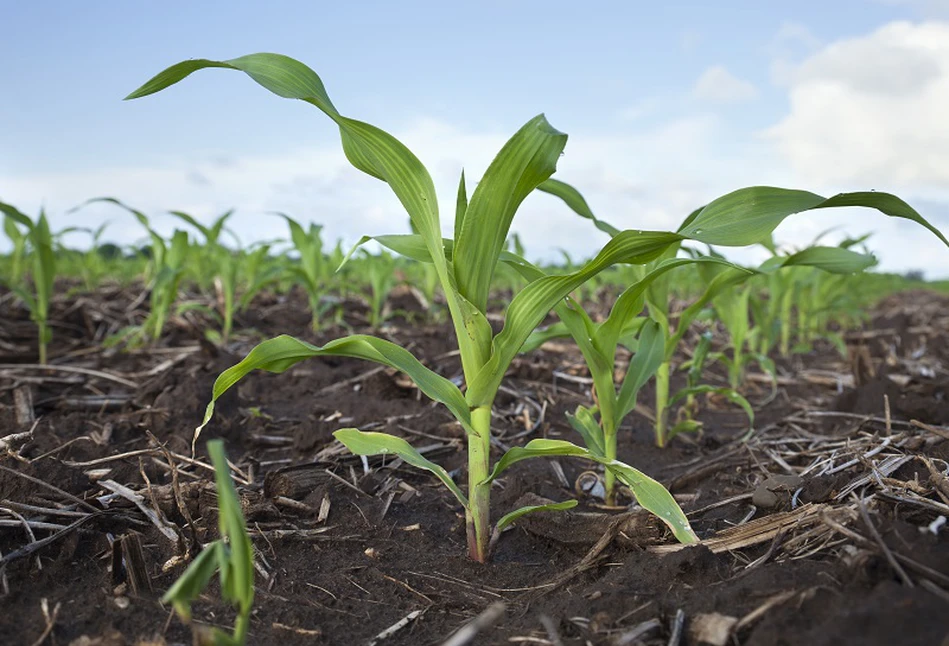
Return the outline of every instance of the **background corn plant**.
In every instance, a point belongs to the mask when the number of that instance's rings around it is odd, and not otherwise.
[[[45,212],[41,212],[35,221],[11,205],[0,202],[0,212],[4,214],[6,232],[14,243],[14,252],[15,256],[13,278],[9,286],[29,308],[33,320],[38,326],[38,360],[41,365],[47,363],[47,347],[52,337],[52,332],[49,326],[49,306],[52,295],[56,270],[56,257],[53,249],[54,241]],[[26,281],[26,264],[23,258],[29,258],[30,282]],[[29,255],[25,256],[29,244]],[[25,231],[20,231],[19,227],[23,227]]]

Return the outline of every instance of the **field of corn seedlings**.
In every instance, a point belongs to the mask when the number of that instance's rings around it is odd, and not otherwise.
[[[10,252],[0,258],[0,584],[5,606],[0,631],[4,643],[107,644],[532,644],[936,644],[946,636],[949,554],[943,527],[949,514],[949,298],[944,285],[874,272],[873,239],[860,228],[840,244],[791,249],[777,244],[783,219],[818,209],[865,206],[858,224],[893,216],[926,228],[949,248],[944,235],[898,196],[872,191],[825,196],[768,186],[739,189],[685,214],[677,231],[620,230],[584,202],[581,188],[552,177],[567,138],[539,115],[514,134],[479,181],[459,179],[452,237],[443,238],[435,191],[423,163],[387,132],[340,114],[314,71],[284,56],[254,55],[228,61],[190,60],[163,71],[129,97],[145,98],[206,67],[241,71],[273,94],[310,103],[339,125],[343,151],[354,166],[391,187],[407,211],[403,231],[373,232],[352,250],[289,213],[269,215],[284,237],[246,247],[228,229],[229,212],[209,223],[175,210],[179,228],[164,238],[127,196],[93,198],[90,203],[141,223],[142,243],[126,249],[109,243],[109,229],[51,231],[46,217],[0,202]],[[553,217],[584,218],[609,240],[594,258],[551,265],[530,263],[509,225],[526,198],[548,200]],[[729,247],[766,248],[771,258],[752,268],[728,261]],[[63,242],[87,234],[81,248]]]

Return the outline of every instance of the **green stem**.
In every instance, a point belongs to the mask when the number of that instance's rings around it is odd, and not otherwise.
[[[236,619],[233,639],[233,643],[242,645],[246,643],[247,634],[249,627],[250,612],[252,608],[248,607],[245,609],[241,609]]]
[[[604,435],[604,448],[606,457],[611,460],[617,459],[617,430],[614,422],[611,418],[601,417],[601,425]],[[616,478],[614,472],[607,468],[604,475],[605,501],[606,505],[614,505],[616,501]]]
[[[656,387],[656,409],[655,413],[656,417],[655,426],[657,446],[661,448],[665,446],[667,440],[666,435],[667,431],[666,427],[668,408],[670,381],[670,361],[664,361],[657,370],[655,379]]]
[[[39,342],[38,346],[39,354],[39,363],[44,366],[47,362],[47,328],[45,323],[39,323]]]
[[[468,437],[469,475],[469,507],[466,513],[466,519],[469,553],[470,558],[482,563],[487,560],[490,535],[490,483],[484,483],[490,472],[491,405],[476,407],[471,414],[471,423],[475,433]]]

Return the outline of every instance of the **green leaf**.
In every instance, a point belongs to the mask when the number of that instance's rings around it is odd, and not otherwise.
[[[349,449],[353,454],[366,456],[381,455],[396,455],[407,463],[418,468],[431,472],[452,492],[466,510],[468,506],[467,498],[458,487],[444,468],[426,459],[405,440],[389,434],[373,432],[364,432],[354,428],[339,429],[333,433],[334,437]]]
[[[552,175],[568,136],[554,129],[542,114],[525,124],[505,145],[494,159],[476,188],[466,209],[461,228],[455,240],[454,271],[459,293],[480,311],[484,312],[496,262],[501,252],[516,210],[527,195]]]
[[[605,457],[605,448],[604,431],[595,417],[596,408],[592,409],[579,404],[573,415],[568,412],[566,415],[569,423],[582,437],[585,445],[590,451],[596,455]]]
[[[688,396],[700,394],[715,394],[723,396],[732,403],[739,406],[744,411],[748,418],[750,426],[754,426],[755,413],[749,401],[731,387],[719,387],[708,385],[700,385],[682,389],[675,393],[669,403],[670,405]]]
[[[31,218],[12,205],[6,203],[0,202],[0,210],[10,221],[25,227],[29,230],[34,229],[34,224]],[[11,225],[7,225],[5,221],[5,231],[8,236],[13,241],[20,238],[23,234],[17,229]]]
[[[666,442],[667,442],[680,433],[695,433],[701,430],[703,426],[702,422],[691,419],[685,419],[675,424],[672,428],[667,431],[666,438]]]
[[[221,579],[222,593],[225,599],[237,605],[242,611],[249,612],[252,605],[254,594],[254,564],[253,547],[247,532],[239,499],[230,475],[230,470],[224,451],[223,440],[212,440],[207,446],[215,472],[215,476],[219,515],[219,529],[222,537],[227,537],[229,552],[228,557],[221,568]]]
[[[242,361],[221,373],[215,381],[211,401],[208,405],[203,422],[195,431],[195,442],[202,428],[211,420],[216,400],[247,374],[257,369],[280,373],[305,359],[323,356],[340,356],[364,359],[395,368],[409,376],[428,397],[445,405],[455,416],[467,431],[471,432],[470,411],[460,390],[452,382],[422,365],[410,352],[391,342],[367,335],[353,335],[332,341],[321,347],[315,346],[287,335],[281,335],[255,346]]]
[[[664,260],[654,267],[640,280],[626,289],[615,302],[607,319],[602,325],[600,343],[604,351],[609,350],[611,358],[619,338],[624,334],[628,321],[640,313],[642,306],[642,295],[650,286],[664,274],[670,270],[688,265],[705,265],[720,266],[751,277],[753,273],[722,259],[707,257],[701,258],[673,258]]]
[[[213,576],[227,559],[226,547],[221,540],[208,544],[189,565],[162,597],[161,602],[172,604],[177,614],[185,621],[190,621],[191,615],[191,602],[199,596],[207,586]]]
[[[620,233],[619,229],[597,218],[593,213],[582,194],[575,187],[556,179],[549,179],[537,186],[537,190],[553,195],[559,198],[577,214],[592,221],[597,228],[613,237]]]
[[[891,194],[879,192],[860,192],[839,194],[829,199],[810,192],[762,186],[756,186],[737,190],[713,201],[688,219],[679,229],[679,233],[686,237],[710,244],[730,246],[744,246],[767,241],[772,231],[787,217],[792,214],[817,209],[855,206],[873,208],[889,216],[911,220],[927,228],[949,247],[949,240],[903,200]]]
[[[631,359],[617,399],[617,425],[635,408],[638,394],[643,385],[653,376],[665,358],[665,333],[663,327],[651,320],[644,324],[639,341],[638,350]]]
[[[513,447],[507,451],[495,465],[491,473],[485,482],[491,482],[505,470],[514,464],[523,460],[538,457],[572,456],[579,457],[586,457],[593,454],[588,450],[566,441],[540,438],[532,440],[522,447]]]
[[[842,274],[850,274],[862,271],[876,264],[876,260],[873,255],[855,252],[846,248],[834,247],[814,246],[788,256],[775,256],[766,261],[758,269],[763,272],[771,272],[781,267],[800,266],[809,266],[818,268],[829,273]]]
[[[683,543],[692,543],[698,540],[691,528],[686,517],[670,493],[661,484],[634,468],[616,460],[610,460],[596,455],[588,450],[566,441],[543,439],[534,439],[523,447],[515,447],[506,452],[496,464],[486,482],[493,480],[508,467],[522,460],[537,457],[563,456],[568,457],[581,457],[600,463],[613,472],[619,481],[628,486],[641,506],[654,514],[671,529],[677,540]]]
[[[533,505],[522,507],[503,516],[496,524],[496,532],[502,532],[522,517],[528,514],[536,512],[559,511],[570,509],[578,505],[578,500],[568,500],[558,503],[551,503],[540,505]]]
[[[680,543],[687,544],[698,542],[698,538],[692,529],[687,518],[669,491],[658,482],[634,468],[619,461],[615,460],[609,462],[599,461],[608,469],[613,472],[617,479],[630,489],[640,506],[654,514],[669,527],[675,537]]]
[[[520,349],[520,353],[528,353],[540,347],[545,343],[556,339],[569,338],[571,335],[570,331],[562,321],[558,321],[543,328],[539,328],[532,331],[530,335]]]
[[[705,290],[699,298],[679,314],[676,331],[666,342],[666,353],[667,359],[671,358],[683,337],[688,330],[691,324],[704,310],[707,304],[719,295],[736,285],[743,283],[753,276],[758,274],[758,271],[742,268],[734,268],[719,272],[708,282]]]
[[[456,197],[456,207],[454,223],[454,233],[453,240],[458,239],[462,228],[468,205],[468,200],[467,193],[464,170],[462,170]]]
[[[437,198],[432,180],[428,172],[415,155],[393,136],[374,126],[341,115],[332,103],[319,76],[309,67],[287,56],[269,53],[259,53],[225,61],[201,59],[186,61],[167,68],[129,95],[127,99],[139,98],[162,90],[205,68],[222,68],[242,71],[263,87],[283,98],[302,100],[318,108],[338,125],[345,156],[356,168],[372,176],[387,182],[408,213],[414,228],[423,238],[435,263],[450,308],[454,311],[458,309],[447,266],[443,258]],[[465,332],[456,325],[456,331],[460,336]],[[470,354],[465,346],[462,354]]]

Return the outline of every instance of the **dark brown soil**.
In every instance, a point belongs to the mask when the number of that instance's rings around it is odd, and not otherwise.
[[[784,362],[776,396],[764,380],[751,378],[745,394],[759,408],[755,434],[748,438],[745,417],[717,399],[702,401],[703,435],[677,438],[668,448],[656,449],[647,418],[634,413],[621,431],[620,458],[662,481],[677,495],[704,544],[679,550],[667,535],[653,543],[606,530],[616,513],[586,496],[570,525],[539,517],[502,535],[489,565],[467,560],[462,509],[436,480],[397,461],[352,458],[332,439],[332,431],[348,426],[400,434],[464,482],[464,438],[448,412],[433,405],[399,374],[351,359],[310,360],[280,375],[253,374],[223,399],[197,447],[204,462],[203,440],[224,437],[229,456],[249,482],[239,487],[259,564],[250,644],[439,644],[498,601],[506,610],[468,644],[699,644],[699,628],[717,615],[731,626],[730,644],[945,644],[949,636],[949,533],[937,519],[949,515],[949,401],[949,301],[932,293],[920,292],[888,298],[857,338],[871,356],[872,378],[826,348]],[[253,330],[222,351],[200,340],[201,320],[176,319],[160,347],[132,352],[95,349],[104,335],[129,322],[124,310],[136,295],[117,290],[57,303],[53,367],[85,368],[95,373],[35,368],[29,319],[8,294],[0,294],[0,438],[30,430],[21,400],[30,396],[37,419],[32,438],[13,441],[0,460],[0,546],[5,594],[0,599],[0,644],[190,644],[192,632],[159,599],[201,545],[217,538],[216,505],[211,472],[184,461],[218,373],[238,360],[260,338],[286,331],[318,344],[346,333],[344,327],[313,336],[303,299],[267,297],[239,329]],[[517,359],[496,405],[495,434],[500,447],[543,436],[578,440],[564,414],[591,400],[582,359],[564,343]],[[495,488],[493,505],[500,516],[528,492],[559,501],[578,496],[573,482],[591,465],[560,459],[563,479],[549,461],[521,462]],[[391,324],[376,332],[407,347],[428,366],[451,378],[461,375],[449,325],[423,324],[408,298]],[[229,627],[234,613],[220,601],[216,582],[194,607],[197,621]],[[158,509],[173,531],[168,537],[127,499],[109,493],[110,481],[140,492],[144,509]],[[117,557],[115,544],[142,543],[145,576],[136,580]],[[60,531],[36,525],[29,536],[19,519],[78,527]],[[737,530],[749,530],[748,544],[714,542]],[[347,307],[347,325],[361,328],[366,310]],[[801,478],[785,488],[769,477],[792,473]],[[782,519],[785,524],[771,533],[759,528]],[[177,502],[170,462],[179,477]],[[675,642],[677,615],[684,629]]]

